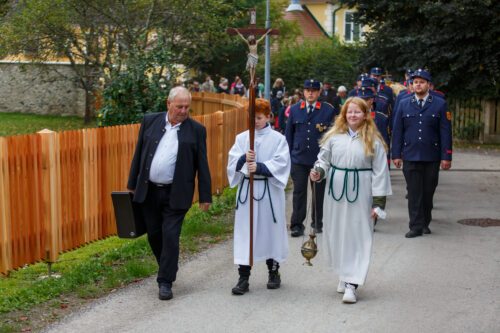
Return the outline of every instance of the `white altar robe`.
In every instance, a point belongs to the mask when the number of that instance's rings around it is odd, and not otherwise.
[[[328,264],[339,277],[341,281],[364,285],[371,259],[373,235],[373,221],[371,217],[372,201],[373,196],[386,196],[392,193],[386,153],[381,142],[376,140],[374,156],[369,157],[365,156],[363,143],[358,136],[352,137],[348,133],[335,135],[327,141],[321,149],[315,166],[319,166],[325,171],[326,185],[324,200],[324,227],[319,249],[324,254]],[[340,200],[336,201],[329,192],[331,183],[335,196],[338,200],[344,188],[344,178],[348,171],[348,181],[345,189],[346,191]],[[344,169],[372,169],[369,171],[355,171],[335,170],[332,183],[332,165]],[[357,178],[356,174],[359,175],[359,191],[353,190],[354,182]],[[354,202],[357,192],[358,196]]]
[[[254,200],[253,215],[253,256],[254,262],[264,261],[271,258],[281,263],[285,261],[288,255],[288,240],[286,226],[285,195],[284,189],[287,183],[290,171],[290,158],[288,145],[284,136],[268,126],[255,132],[254,150],[256,154],[256,161],[264,163],[274,177],[268,177],[268,189],[266,189],[266,183],[263,179],[254,181],[254,198],[261,201]],[[237,208],[235,212],[234,241],[234,263],[238,265],[249,265],[249,197],[247,197],[248,179],[243,179],[248,173],[247,162],[237,173],[236,166],[239,158],[249,150],[249,130],[237,135],[235,143],[229,152],[227,171],[230,187],[238,186],[237,199]],[[253,178],[264,178],[257,175]],[[273,221],[273,211],[276,221]]]

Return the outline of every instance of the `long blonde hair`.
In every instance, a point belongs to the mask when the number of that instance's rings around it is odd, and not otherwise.
[[[376,140],[379,140],[387,152],[388,148],[385,142],[377,128],[375,123],[371,116],[368,104],[362,99],[358,97],[352,97],[347,99],[335,121],[334,126],[328,130],[320,140],[320,146],[323,146],[333,135],[348,133],[348,125],[346,117],[347,110],[350,104],[354,103],[362,110],[365,115],[365,119],[358,129],[357,132],[364,145],[364,151],[367,156],[374,156],[374,144]]]

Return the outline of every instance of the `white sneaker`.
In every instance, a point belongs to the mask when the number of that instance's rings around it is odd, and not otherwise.
[[[352,285],[348,283],[345,283],[345,292],[342,300],[344,304],[345,303],[356,303],[356,297],[355,286]]]
[[[337,288],[337,292],[340,293],[344,293],[345,291],[345,282],[344,282],[340,280],[339,279],[339,283]]]

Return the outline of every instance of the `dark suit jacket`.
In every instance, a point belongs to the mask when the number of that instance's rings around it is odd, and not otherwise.
[[[211,203],[211,178],[207,159],[206,140],[206,130],[204,126],[188,117],[180,126],[178,133],[178,151],[170,197],[170,208],[175,209],[188,209],[192,204],[195,185],[195,177],[198,172],[199,202]],[[133,202],[141,203],[145,200],[149,184],[149,174],[152,161],[158,145],[165,131],[166,119],[166,112],[146,114],[141,125],[135,152],[131,165],[128,183],[128,188],[135,191]]]

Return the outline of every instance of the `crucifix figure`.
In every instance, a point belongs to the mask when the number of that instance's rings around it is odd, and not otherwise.
[[[250,26],[247,28],[231,28],[227,29],[227,33],[231,35],[238,35],[244,40],[248,47],[247,61],[246,68],[250,74],[250,86],[254,84],[255,72],[256,66],[258,62],[258,44],[268,35],[278,35],[279,31],[276,29],[262,29],[256,28],[256,14],[255,9],[250,9]],[[258,36],[262,36],[258,39],[257,38]]]
[[[247,58],[246,68],[250,74],[250,82],[254,84],[255,71],[258,61],[258,45],[273,29],[268,29],[264,35],[257,40],[254,35],[249,35],[247,39],[240,33],[238,29],[234,29],[237,33],[246,43],[248,47],[249,51],[247,54],[248,60]]]

